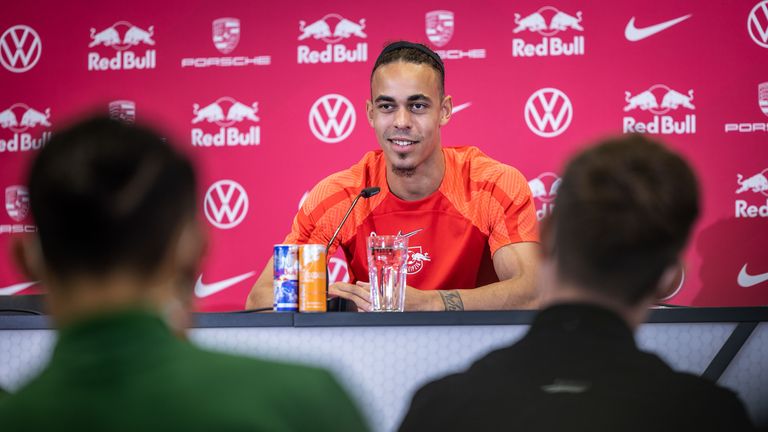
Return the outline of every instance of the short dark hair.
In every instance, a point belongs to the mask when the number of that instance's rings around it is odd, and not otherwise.
[[[545,223],[543,229],[544,245],[549,254],[556,258],[559,278],[619,300],[628,305],[634,305],[654,291],[663,271],[674,263],[686,243],[699,210],[699,193],[695,175],[685,160],[659,143],[640,135],[631,135],[608,140],[577,155],[567,165],[556,197],[551,219]]]
[[[437,73],[439,78],[439,93],[442,97],[445,93],[445,74],[443,62],[439,56],[426,45],[404,41],[397,41],[386,45],[378,57],[371,72],[371,84],[376,70],[383,65],[400,61],[417,64],[426,64],[433,68]]]
[[[77,274],[103,275],[118,269],[126,269],[148,276],[158,268],[172,241],[185,221],[194,218],[196,181],[191,163],[156,133],[146,128],[121,123],[107,118],[92,118],[55,134],[32,163],[28,180],[31,211],[36,222],[43,255],[47,267],[63,279]]]

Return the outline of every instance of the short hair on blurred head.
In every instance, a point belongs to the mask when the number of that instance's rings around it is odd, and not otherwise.
[[[185,221],[194,218],[196,179],[191,163],[155,132],[143,127],[125,124],[106,118],[98,117],[87,120],[55,134],[32,163],[28,180],[31,211],[37,225],[41,248],[47,268],[63,279],[80,274],[103,275],[115,270],[129,270],[148,276],[156,270]]]
[[[674,264],[687,241],[693,224],[699,213],[699,192],[696,178],[691,168],[683,158],[659,143],[640,135],[629,135],[605,141],[577,155],[567,164],[555,201],[555,207],[543,230],[545,252],[556,259],[558,276],[565,282],[572,282],[633,306],[656,289],[656,285],[665,269]]]

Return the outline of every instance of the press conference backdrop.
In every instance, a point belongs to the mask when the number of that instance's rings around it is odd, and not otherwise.
[[[196,286],[199,311],[238,310],[273,249],[284,238],[303,197],[315,183],[331,173],[347,167],[378,146],[364,114],[371,66],[384,43],[400,39],[425,42],[446,61],[446,92],[454,97],[454,113],[442,133],[443,146],[476,145],[489,155],[520,170],[529,180],[539,218],[551,212],[561,169],[568,156],[603,136],[642,131],[665,141],[689,158],[699,173],[703,191],[703,214],[685,257],[686,269],[682,285],[666,302],[694,306],[751,306],[768,304],[768,74],[768,1],[515,1],[297,1],[204,2],[200,1],[62,2],[6,1],[0,21],[0,183],[6,208],[0,211],[0,295],[24,295],[45,290],[15,271],[8,252],[12,236],[35,230],[24,181],[28,163],[56,130],[91,112],[157,126],[194,160],[200,171],[200,217],[206,224],[212,241]],[[345,262],[337,257],[329,263],[332,279],[348,278]],[[424,256],[439,261],[440,251],[424,251],[412,244],[411,265]]]

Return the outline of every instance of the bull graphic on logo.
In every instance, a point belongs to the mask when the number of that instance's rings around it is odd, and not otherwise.
[[[424,262],[428,262],[432,260],[427,252],[423,252],[421,246],[408,247],[408,253],[406,265],[407,269],[407,274],[411,275],[420,272],[424,265]]]
[[[559,10],[552,19],[549,26],[549,30],[555,30],[562,31],[566,30],[570,28],[575,30],[582,31],[585,29],[579,24],[582,20],[582,11],[577,11],[576,18]]]
[[[194,124],[204,121],[211,123],[216,123],[222,126],[226,126],[236,122],[240,122],[246,119],[256,122],[261,121],[257,115],[258,109],[258,102],[254,102],[251,106],[246,105],[230,97],[223,97],[211,104],[202,108],[197,104],[193,104],[193,115],[195,116],[191,122]],[[226,111],[226,117],[224,114],[227,104],[231,104]]]
[[[204,120],[210,123],[216,122],[224,120],[224,116],[223,111],[221,107],[218,103],[219,102],[215,102],[203,108],[200,108],[200,105],[196,103],[193,106],[193,114],[195,117],[192,121],[193,125]]]
[[[625,101],[629,104],[624,107],[624,112],[629,111],[634,109],[639,108],[644,111],[649,109],[658,108],[658,104],[655,95],[649,90],[647,90],[632,97],[631,92],[625,91]]]
[[[45,113],[43,113],[32,108],[28,108],[26,112],[23,115],[19,126],[28,127],[34,127],[38,125],[42,125],[50,128],[51,124],[47,121],[50,117],[50,108],[46,108]]]
[[[661,108],[677,109],[681,105],[691,110],[695,109],[694,105],[690,103],[693,99],[693,91],[694,90],[690,89],[687,96],[674,90],[670,89],[664,96],[661,104]]]
[[[18,126],[17,118],[15,114],[10,107],[0,113],[0,126],[4,128],[9,128],[13,127]]]
[[[242,121],[246,118],[254,122],[258,122],[259,118],[256,114],[258,111],[258,102],[254,102],[250,107],[243,104],[239,102],[235,102],[229,109],[227,113],[227,120],[238,122]]]
[[[739,186],[735,193],[740,194],[750,190],[755,193],[763,193],[765,196],[768,189],[768,177],[765,175],[768,173],[768,169],[766,169],[761,172],[754,175],[744,180],[742,174],[737,174],[737,183]]]
[[[515,13],[514,21],[517,26],[513,31],[513,33],[518,33],[522,31],[527,30],[531,32],[537,32],[542,30],[546,30],[548,27],[544,18],[538,11],[521,19],[521,15],[519,13]]]
[[[5,191],[6,203],[6,210],[8,214],[14,221],[19,222],[25,219],[29,211],[29,196],[27,188],[23,186],[16,185],[7,187]]]
[[[214,46],[223,54],[228,54],[234,50],[239,43],[240,35],[240,20],[236,18],[220,18],[213,21],[212,36]]]
[[[149,45],[156,45],[152,38],[154,30],[153,31],[153,26],[150,26],[147,31],[135,26],[134,26],[128,30],[125,35],[123,41],[124,45],[137,45],[143,43]]]
[[[90,36],[92,40],[90,44],[89,43],[89,48],[92,48],[98,45],[110,46],[115,45],[119,45],[122,43],[122,39],[117,31],[113,26],[107,28],[98,33],[97,34],[95,28],[90,28]]]
[[[152,39],[154,31],[154,26],[150,26],[147,31],[141,28],[133,25],[125,21],[120,21],[97,33],[95,28],[90,28],[90,36],[92,40],[89,45],[89,49],[99,45],[111,47],[121,50],[141,43],[149,45],[155,45],[155,41]],[[118,28],[127,28],[123,37],[121,39]]]
[[[52,126],[49,121],[51,113],[50,107],[43,112],[36,110],[23,103],[17,103],[0,112],[0,127],[7,128],[19,133],[40,125],[47,127]]]
[[[580,31],[584,30],[580,23],[582,20],[582,12],[578,11],[575,17],[550,6],[547,6],[523,18],[519,13],[515,13],[514,21],[517,26],[513,29],[513,33],[518,33],[527,30],[530,32],[536,32],[546,35],[550,35],[570,29]],[[546,16],[551,16],[548,24]]]
[[[625,91],[625,100],[628,104],[624,107],[624,111],[630,111],[638,108],[644,111],[647,110],[655,114],[664,114],[671,110],[675,110],[682,106],[691,110],[695,110],[695,106],[691,103],[694,97],[692,88],[689,90],[687,95],[674,90],[665,85],[657,84],[646,90],[633,96],[627,91]],[[658,103],[657,95],[661,94],[662,90],[661,104]]]
[[[556,196],[557,192],[562,181],[560,178],[557,179],[553,182],[548,191],[543,182],[539,177],[528,182],[530,188],[532,193],[532,198],[538,198],[551,197]]]
[[[299,22],[299,30],[301,33],[297,39],[301,41],[311,37],[315,39],[322,39],[327,42],[330,43],[343,39],[351,37],[353,35],[363,38],[367,38],[367,34],[363,31],[365,28],[365,18],[356,23],[337,14],[330,14],[308,25],[303,20]],[[329,21],[333,22],[333,20],[338,20],[332,33]]]
[[[441,47],[447,44],[453,36],[454,30],[454,16],[453,12],[444,10],[430,11],[426,15],[426,34],[430,42],[436,46]]]

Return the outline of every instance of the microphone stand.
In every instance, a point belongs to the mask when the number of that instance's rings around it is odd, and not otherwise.
[[[367,187],[362,190],[354,199],[326,246],[326,258],[327,258],[329,250],[352,211],[361,197],[366,199],[379,193],[381,188],[377,187]],[[327,264],[326,266],[326,298],[328,303],[327,308],[328,312],[332,309],[331,304],[331,299],[328,299],[328,291],[329,281]],[[342,311],[346,306],[344,299],[339,298],[338,304],[336,308],[338,311]]]

